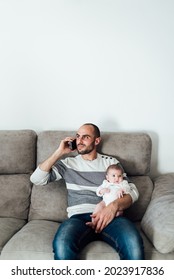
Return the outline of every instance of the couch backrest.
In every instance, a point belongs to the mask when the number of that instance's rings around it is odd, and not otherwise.
[[[150,136],[146,133],[119,133],[113,132],[111,133],[102,133],[102,140],[100,150],[102,153],[111,155],[115,157],[120,161],[124,168],[127,174],[131,176],[143,175],[147,175],[150,170],[151,154],[152,144]]]
[[[114,132],[110,133],[103,132],[101,135],[103,140],[99,148],[99,152],[109,155],[115,156],[122,164],[126,172],[132,179],[135,183],[140,193],[140,200],[130,209],[128,214],[133,220],[137,220],[141,219],[146,209],[150,199],[153,187],[153,185],[148,175],[150,170],[151,150],[152,146],[151,139],[147,133],[118,133]],[[46,219],[56,221],[62,221],[66,218],[67,196],[65,185],[63,181],[51,183],[47,186],[33,186],[32,194],[31,198],[30,219]],[[75,136],[75,131],[44,131],[38,134],[37,149],[37,165],[43,161],[55,151],[61,140],[68,136]],[[75,155],[77,152],[72,152],[71,156]]]
[[[1,130],[0,133],[0,174],[24,174],[31,173],[34,168],[35,168],[36,150],[36,142],[37,136],[35,132],[31,130],[9,130],[5,131]]]
[[[152,144],[150,136],[146,133],[130,133],[129,133],[105,132],[101,133],[102,139],[101,145],[99,147],[99,152],[116,157],[122,164],[127,174],[132,176],[139,175],[146,175],[149,173],[150,169],[151,154]],[[71,131],[45,131],[38,134],[37,153],[37,163],[41,162],[49,156],[58,146],[61,140],[67,136],[75,136],[75,132]]]
[[[31,130],[19,130],[9,131],[0,131],[0,217],[16,218],[21,219],[27,219],[29,210],[31,190],[30,175],[35,168],[36,150],[36,142],[37,136],[35,132]]]

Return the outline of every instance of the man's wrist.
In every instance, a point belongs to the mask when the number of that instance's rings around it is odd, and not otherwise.
[[[114,201],[115,206],[117,207],[117,211],[122,211],[128,208],[132,205],[132,199],[130,195],[128,194],[124,194],[123,197],[120,198]]]

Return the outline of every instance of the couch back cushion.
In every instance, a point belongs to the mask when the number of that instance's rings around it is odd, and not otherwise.
[[[115,157],[120,161],[126,172],[128,176],[147,175],[149,174],[150,170],[151,154],[152,144],[150,136],[146,133],[119,133],[113,132],[111,133],[102,133],[102,140],[101,145],[99,149],[102,153],[111,155]]]
[[[64,221],[67,217],[67,210],[66,212],[67,204],[67,192],[65,184],[63,180],[59,180],[61,181],[49,183],[47,186],[36,186],[34,185],[32,189],[31,200],[30,210],[29,215],[29,220],[46,220],[60,222]]]
[[[9,131],[0,131],[0,192],[0,217],[12,218],[23,219],[27,219],[29,210],[30,203],[31,189],[32,185],[30,181],[30,175],[35,168],[36,156],[36,143],[37,135],[34,131],[30,130],[16,130],[12,131],[8,130]]]
[[[99,152],[105,154],[111,155],[117,158],[123,166],[126,172],[138,188],[140,195],[139,200],[125,213],[133,220],[140,220],[145,212],[152,193],[153,185],[148,175],[150,169],[151,149],[151,138],[145,133],[102,133],[102,137],[103,141],[99,147]],[[62,222],[67,216],[66,212],[67,202],[67,194],[64,181],[54,182],[46,186],[33,186],[31,198],[30,216],[30,220],[35,219],[45,219]],[[59,145],[60,141],[67,136],[75,136],[75,131],[44,131],[38,134],[37,149],[37,165],[53,153]],[[76,155],[76,152],[72,152],[70,156]]]
[[[0,131],[0,148],[1,146],[0,153],[0,174],[15,174],[30,173],[35,168],[36,146],[36,140],[37,136],[35,132],[31,130],[16,130],[12,131],[12,130],[3,131],[4,130]]]
[[[0,175],[0,217],[16,218],[21,219],[26,219],[28,218],[28,214],[30,202],[31,189],[30,176],[29,174],[16,174],[12,175]]]
[[[161,175],[154,180],[154,189],[151,201],[143,218],[141,224],[141,226],[144,232],[149,239],[157,250],[161,253],[165,254],[174,252],[174,173],[165,174]]]

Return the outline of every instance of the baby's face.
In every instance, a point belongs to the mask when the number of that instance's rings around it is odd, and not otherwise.
[[[106,177],[107,180],[111,183],[120,183],[123,179],[123,175],[121,171],[120,170],[110,169],[107,174]]]

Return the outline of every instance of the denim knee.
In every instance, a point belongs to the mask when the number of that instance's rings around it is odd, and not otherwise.
[[[144,258],[144,249],[143,242],[142,238],[135,225],[130,221],[124,217],[118,217],[113,220],[103,231],[102,235],[102,239],[112,246],[119,253],[120,259],[125,260],[143,260]]]
[[[74,246],[73,241],[72,243],[71,235],[68,235],[64,234],[64,228],[62,224],[62,228],[60,227],[57,232],[55,236],[53,241],[53,245],[54,259],[57,260],[67,260],[76,259],[77,257],[77,248],[73,248]]]

